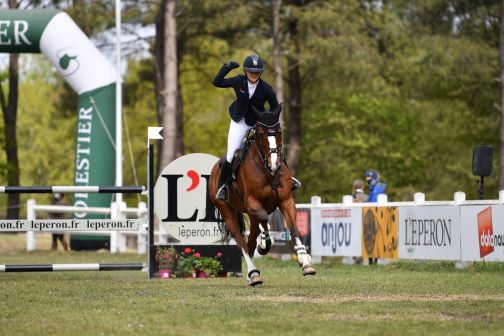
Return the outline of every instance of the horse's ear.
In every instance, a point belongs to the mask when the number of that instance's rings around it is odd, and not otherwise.
[[[259,120],[262,114],[262,112],[257,109],[252,103],[251,106],[252,104],[252,109],[254,117]]]

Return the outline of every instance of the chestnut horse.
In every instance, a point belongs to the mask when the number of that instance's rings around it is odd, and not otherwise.
[[[254,108],[254,113],[257,120],[252,138],[249,142],[241,164],[235,171],[234,178],[230,178],[228,182],[228,201],[217,200],[216,195],[222,159],[216,163],[212,169],[209,186],[209,192],[211,201],[219,211],[225,223],[226,229],[234,238],[246,261],[248,274],[247,278],[249,285],[254,286],[262,283],[260,272],[255,267],[252,260],[256,248],[261,255],[267,254],[272,244],[272,240],[269,235],[268,216],[278,207],[285,218],[303,275],[313,275],[317,272],[311,264],[311,259],[300,239],[300,234],[295,224],[296,216],[296,208],[291,189],[292,185],[291,174],[283,157],[282,144],[282,134],[279,121],[279,115],[281,111],[281,104],[276,110],[261,112]],[[243,237],[243,213],[249,214],[250,224],[248,242]],[[260,234],[260,243],[257,247],[257,238]]]

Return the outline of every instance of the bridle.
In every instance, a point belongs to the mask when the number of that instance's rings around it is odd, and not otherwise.
[[[260,162],[257,162],[255,157],[252,155],[251,151],[249,151],[251,158],[259,172],[267,178],[270,179],[273,189],[277,189],[279,181],[281,175],[282,163],[284,160],[282,141],[277,148],[276,141],[277,134],[281,134],[280,122],[270,125],[268,125],[262,122],[258,121],[254,132],[254,143]],[[263,152],[260,144],[262,144],[260,136],[264,134],[267,136],[269,144],[267,153]],[[259,127],[263,132],[257,132]],[[271,158],[276,156],[275,161]]]

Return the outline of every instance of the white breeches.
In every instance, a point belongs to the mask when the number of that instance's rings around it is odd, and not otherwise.
[[[244,118],[239,121],[238,123],[231,119],[228,135],[227,152],[226,156],[226,160],[231,164],[235,151],[240,148],[244,137],[249,130],[253,128],[253,126],[250,126],[245,123],[245,119]]]

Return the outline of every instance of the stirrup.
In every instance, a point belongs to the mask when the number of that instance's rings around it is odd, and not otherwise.
[[[294,177],[290,177],[292,178],[292,186],[291,190],[292,192],[300,188],[301,186],[301,182]]]
[[[223,184],[218,190],[216,194],[216,198],[219,200],[223,201],[227,201],[228,199],[228,188],[226,184]]]

